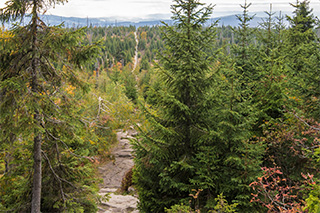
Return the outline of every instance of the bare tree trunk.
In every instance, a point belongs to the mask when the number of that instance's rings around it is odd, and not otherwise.
[[[42,181],[41,148],[41,144],[42,140],[41,133],[36,128],[34,131],[35,138],[34,136],[34,147],[33,154],[34,162],[33,171],[34,169],[33,178],[32,194],[31,213],[41,213],[41,189]],[[32,52],[33,50],[32,57],[33,57],[32,62],[32,70],[31,68],[32,76],[32,80],[31,89],[34,94],[38,93],[38,82],[39,62],[39,58],[37,55],[37,25],[38,17],[37,13],[38,5],[38,0],[33,0],[32,18],[32,22],[31,29],[33,38],[32,39]],[[37,126],[39,127],[41,123],[41,116],[38,110],[35,110],[34,115],[34,119]],[[33,100],[36,101],[38,100]]]
[[[34,139],[34,169],[33,180],[32,195],[32,199],[31,212],[34,213],[40,213],[41,201],[41,186],[42,175],[41,154],[41,143],[42,139],[40,134],[38,132],[38,134]],[[34,115],[35,119],[38,119],[39,115],[40,114],[36,114]]]

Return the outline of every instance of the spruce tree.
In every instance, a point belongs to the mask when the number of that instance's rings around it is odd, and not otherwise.
[[[248,4],[246,0],[244,5],[240,5],[243,10],[242,14],[236,16],[239,22],[239,26],[233,29],[237,40],[237,44],[233,45],[232,53],[235,57],[238,72],[243,76],[244,80],[248,83],[257,77],[252,63],[256,59],[253,57],[257,55],[255,54],[256,50],[256,47],[254,43],[255,37],[254,29],[250,28],[250,22],[255,17],[249,15],[249,10],[251,3]]]
[[[272,10],[272,5],[270,5],[270,11],[266,12],[267,16],[260,25],[261,28],[258,34],[257,38],[260,45],[258,53],[258,60],[255,61],[254,66],[257,71],[258,76],[256,89],[253,91],[254,95],[254,100],[260,113],[257,125],[259,129],[266,122],[281,118],[283,117],[284,111],[283,106],[286,106],[286,84],[285,86],[287,71],[284,58],[285,58],[284,48],[282,42],[284,38],[284,28],[281,15],[277,17],[278,22],[277,23]]]
[[[241,89],[242,83],[239,79],[240,73],[238,73],[233,62],[218,60],[217,54],[209,55],[214,47],[215,34],[214,25],[206,26],[206,22],[212,12],[212,6],[201,7],[205,5],[195,0],[175,0],[176,4],[172,6],[173,12],[173,26],[166,25],[163,29],[163,38],[166,44],[163,52],[160,56],[160,65],[158,69],[159,82],[152,96],[152,107],[144,107],[150,128],[142,133],[142,140],[135,143],[136,156],[135,160],[136,166],[134,174],[134,180],[138,189],[140,202],[139,207],[142,212],[164,212],[164,209],[176,204],[182,204],[189,205],[190,195],[194,190],[200,192],[196,199],[192,201],[192,207],[207,212],[214,209],[216,198],[223,193],[229,203],[240,203],[238,210],[245,212],[254,208],[250,205],[251,193],[249,185],[258,176],[261,151],[261,145],[249,140],[251,136],[250,127],[255,120],[250,101],[243,98],[245,91]]]
[[[198,153],[197,157],[202,164],[206,165],[207,169],[199,167],[203,171],[198,173],[202,180],[198,182],[203,185],[201,188],[205,189],[207,202],[206,207],[210,209],[215,205],[212,201],[214,197],[218,197],[222,192],[229,203],[237,203],[237,211],[242,212],[249,212],[258,211],[250,202],[252,189],[248,186],[260,173],[260,167],[263,151],[263,145],[254,138],[256,131],[255,127],[259,115],[255,99],[260,75],[254,64],[258,61],[258,50],[253,42],[256,38],[253,29],[248,26],[254,16],[249,16],[248,11],[250,4],[245,3],[241,6],[243,10],[243,14],[237,17],[240,22],[239,27],[234,29],[237,39],[237,44],[233,45],[231,58],[224,56],[219,59],[218,72],[214,79],[214,89],[211,94],[214,104],[209,114],[211,122],[211,126],[210,136],[203,142],[202,151]],[[212,155],[208,158],[206,155]]]
[[[215,37],[214,26],[204,27],[212,12],[213,6],[202,7],[205,5],[197,0],[175,0],[171,8],[173,12],[173,25],[165,24],[162,30],[166,48],[160,56],[161,64],[159,71],[159,78],[163,84],[162,89],[158,90],[155,96],[157,104],[147,111],[146,116],[152,125],[150,131],[144,133],[143,140],[135,144],[136,154],[136,162],[135,179],[138,189],[140,202],[139,207],[142,212],[164,212],[164,207],[168,208],[172,205],[184,200],[188,200],[191,190],[198,187],[189,181],[195,176],[197,168],[193,164],[195,155],[200,146],[201,137],[208,132],[208,113],[210,106],[207,95],[211,88],[209,63],[212,58],[207,55],[205,51],[211,48]]]
[[[316,18],[313,16],[312,11],[309,7],[309,1],[306,0],[301,2],[297,1],[297,3],[292,5],[295,9],[293,17],[287,16],[287,20],[290,22],[290,27],[287,31],[286,50],[287,54],[288,54],[286,58],[288,67],[290,70],[290,74],[289,74],[292,91],[291,96],[303,100],[303,102],[297,103],[298,107],[302,103],[300,107],[305,108],[305,110],[310,116],[318,117],[320,113],[319,104],[319,99],[320,95],[319,84],[320,80],[319,76],[320,68],[320,63],[319,44],[317,36],[314,30],[317,22]]]
[[[0,17],[2,21],[11,23],[30,17],[30,22],[24,26],[14,25],[10,31],[12,38],[6,40],[0,39],[0,45],[4,47],[0,54],[0,91],[1,95],[0,112],[0,136],[2,143],[6,144],[10,143],[15,150],[11,153],[13,160],[14,168],[3,177],[4,182],[11,185],[7,187],[2,187],[1,198],[6,211],[11,211],[11,208],[21,212],[62,211],[69,209],[76,211],[82,209],[95,209],[95,203],[89,201],[89,196],[93,194],[92,188],[82,186],[93,184],[88,178],[90,174],[88,167],[74,167],[82,161],[84,165],[88,163],[87,156],[80,156],[79,131],[76,127],[81,127],[80,120],[74,116],[76,104],[70,94],[70,87],[86,88],[85,84],[79,78],[76,70],[98,53],[98,49],[95,45],[89,46],[81,46],[80,41],[81,32],[68,32],[60,27],[48,27],[39,17],[40,12],[58,3],[64,3],[66,0],[34,0],[30,1],[16,0],[6,1],[6,7],[0,10]],[[14,178],[18,178],[26,184],[21,188],[15,188]],[[20,199],[12,200],[18,193]],[[29,157],[33,157],[33,161],[29,161]]]
[[[295,8],[294,15],[293,17],[287,16],[287,20],[289,21],[291,26],[289,31],[293,31],[294,35],[291,34],[289,38],[291,41],[293,45],[297,45],[301,43],[305,43],[316,40],[316,35],[312,32],[317,22],[312,12],[313,11],[309,6],[310,1],[306,0],[304,0],[301,2],[297,0],[296,4],[290,4],[291,6]]]

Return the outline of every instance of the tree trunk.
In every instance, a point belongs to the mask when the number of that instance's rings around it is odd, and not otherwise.
[[[34,138],[34,151],[33,149],[34,167],[32,193],[31,213],[41,213],[41,186],[42,181],[41,148],[42,136],[38,129],[35,129],[34,132],[35,137]],[[32,76],[32,80],[31,89],[34,94],[38,93],[38,82],[39,62],[39,58],[37,55],[37,37],[38,31],[37,27],[38,17],[37,11],[38,7],[38,0],[33,0],[32,19],[31,29],[32,37],[32,65],[31,63],[32,69],[31,68]],[[41,121],[41,116],[38,110],[35,110],[34,115],[34,119],[37,126],[40,127]],[[38,100],[33,100],[36,101]]]
[[[32,205],[31,212],[34,213],[40,213],[41,201],[41,187],[42,173],[41,168],[42,170],[41,159],[41,141],[42,141],[40,133],[38,133],[38,134],[34,139],[34,171],[33,178],[32,197]],[[34,116],[37,121],[39,118],[39,112],[37,115],[37,112]]]

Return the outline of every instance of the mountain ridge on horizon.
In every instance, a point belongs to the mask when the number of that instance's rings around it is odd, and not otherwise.
[[[169,23],[173,21],[169,18],[164,19],[160,18],[154,18],[157,14],[153,18],[147,19],[149,18],[134,20],[135,19],[129,20],[122,20],[121,17],[110,17],[92,18],[88,17],[86,18],[72,17],[68,17],[53,15],[43,15],[43,18],[46,23],[50,25],[58,25],[62,23],[67,27],[74,27],[97,26],[128,26],[132,25],[137,27],[142,26],[162,25],[161,21]],[[232,15],[229,15],[212,18],[208,22],[213,22],[219,20],[218,25],[219,26],[223,25],[228,26],[238,26],[239,21],[236,16],[242,14],[236,14]],[[263,14],[259,12],[259,16],[256,15],[252,21],[251,19],[250,26],[255,28],[260,23],[262,19],[267,16],[262,16]]]
[[[69,17],[54,15],[40,15],[45,23],[52,26],[55,25],[59,25],[63,24],[65,27],[70,28],[92,26],[102,26],[100,27],[107,26],[134,26],[138,27],[145,26],[149,26],[162,25],[162,21],[167,23],[171,23],[173,21],[169,18],[161,18],[161,16],[164,17],[164,14],[154,14],[149,17],[133,20],[135,19],[131,19],[126,20],[119,17],[108,17],[94,18],[86,17],[88,18],[74,17]],[[213,18],[209,19],[209,22],[214,22],[218,20],[218,26],[231,26],[233,27],[238,26],[239,22],[236,16],[242,14],[235,14],[231,15],[227,15]],[[250,27],[257,27],[261,23],[263,18],[266,18],[266,14],[262,12],[257,13],[253,13],[249,15],[255,14],[255,16],[250,22]],[[30,21],[26,19],[23,23]]]

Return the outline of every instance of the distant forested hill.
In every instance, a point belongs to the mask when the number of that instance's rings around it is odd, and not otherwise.
[[[138,27],[144,26],[148,26],[161,25],[161,21],[170,22],[172,21],[170,20],[149,20],[136,22],[124,21],[119,21],[118,22],[116,18],[86,18],[68,17],[64,17],[52,15],[46,15],[45,17],[44,15],[44,20],[51,25],[56,25],[61,23],[63,21],[66,27],[85,26],[116,26],[130,26],[130,25]],[[219,25],[232,26],[237,26],[238,22],[236,16],[234,15],[228,15],[230,16],[225,16],[211,19],[209,22],[219,20]],[[261,17],[255,17],[250,24],[251,24],[251,27],[256,27],[261,20]]]
[[[172,20],[148,20],[135,22],[131,21],[119,21],[116,17],[98,18],[91,18],[67,17],[52,15],[43,15],[42,20],[49,25],[53,26],[54,25],[59,25],[63,23],[65,27],[70,28],[74,27],[97,26],[103,27],[106,26],[133,26],[137,27],[146,26],[150,26],[161,25],[161,21],[168,23]],[[238,22],[236,16],[237,15],[231,15],[210,19],[209,23],[219,20],[218,25],[231,26],[237,26]],[[250,26],[255,28],[261,21],[262,17],[257,16],[251,21]],[[21,24],[25,24],[29,22],[28,16],[26,17]]]

